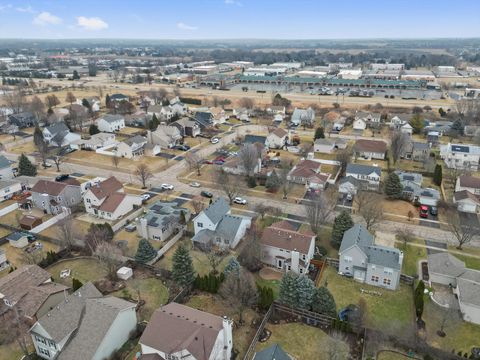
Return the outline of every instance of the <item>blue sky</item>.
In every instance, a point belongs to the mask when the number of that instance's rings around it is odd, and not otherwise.
[[[160,39],[223,39],[246,38],[280,39],[400,38],[463,37],[480,37],[480,1],[476,0],[341,0],[337,1],[327,0],[184,0],[54,0],[44,1],[40,0],[26,1],[0,0],[0,38],[137,38]]]

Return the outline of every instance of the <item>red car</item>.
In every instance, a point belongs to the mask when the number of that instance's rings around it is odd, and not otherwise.
[[[428,218],[429,211],[427,210],[429,210],[428,206],[425,205],[421,205],[420,208],[420,212],[419,216],[423,218]]]

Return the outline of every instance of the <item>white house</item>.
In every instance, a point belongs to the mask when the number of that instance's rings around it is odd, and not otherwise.
[[[281,128],[276,128],[268,134],[266,142],[268,143],[268,147],[271,149],[280,149],[284,147],[288,142],[288,132],[285,130]]]
[[[70,131],[64,122],[58,122],[44,128],[42,133],[45,141],[49,144],[56,146],[64,146],[69,145],[81,139],[81,135],[74,133],[70,132]]]
[[[217,246],[221,248],[235,248],[244,236],[247,230],[251,225],[251,218],[237,215],[231,215],[231,211],[230,207],[223,197],[219,197],[193,219],[195,235],[191,238],[194,245],[202,249],[207,249],[212,246]]]
[[[476,171],[479,169],[480,155],[480,147],[475,145],[467,144],[453,144],[449,143],[446,145],[440,145],[440,157],[444,160],[445,164],[448,168],[460,169],[464,169]]]
[[[76,103],[79,105],[83,105],[83,100],[87,100],[88,103],[92,112],[99,112],[100,110],[101,103],[99,98],[97,97],[89,97],[87,98],[77,99]]]
[[[355,157],[362,157],[369,160],[374,159],[381,159],[381,160],[385,159],[385,155],[387,150],[387,145],[384,141],[376,140],[358,139],[354,145],[353,149]]]
[[[0,179],[3,180],[9,180],[14,178],[15,176],[12,166],[16,162],[7,159],[4,155],[0,155]]]
[[[368,189],[369,185],[368,181],[364,180],[360,180],[352,176],[346,176],[340,180],[339,185],[338,192],[342,194],[346,194],[353,195],[357,194],[358,190],[367,189]]]
[[[410,136],[413,134],[413,128],[408,122],[400,127],[400,130],[401,132]]]
[[[97,125],[99,130],[103,132],[107,132],[112,133],[118,131],[123,128],[125,127],[125,120],[123,116],[122,115],[114,114],[116,115],[110,114],[106,114],[97,120]]]
[[[455,188],[455,192],[460,192],[458,191],[466,190],[473,194],[478,195],[480,195],[480,178],[474,177],[475,176],[462,175],[457,178]]]
[[[92,186],[85,192],[83,200],[84,202],[86,213],[108,220],[117,220],[135,208],[141,206],[142,202],[142,198],[139,196],[124,193],[123,186],[114,176],[107,179]]]
[[[286,272],[291,271],[300,274],[306,274],[309,270],[310,260],[313,259],[315,247],[315,235],[311,232],[304,232],[296,231],[294,227],[287,221],[279,221],[264,229],[260,242],[262,254],[261,259],[263,263]]]
[[[9,234],[6,239],[8,240],[10,245],[17,248],[22,248],[26,247],[29,243],[27,234],[22,232],[14,232],[10,234]]]
[[[458,211],[470,213],[478,213],[480,209],[480,200],[479,195],[474,194],[467,190],[464,190],[455,192],[453,197],[453,201],[457,206]]]
[[[226,172],[226,173],[238,175],[247,175],[244,167],[240,157],[239,156],[235,156],[228,159],[224,162],[222,166],[222,170]],[[258,174],[261,170],[261,165],[262,161],[258,157],[256,165],[254,166],[250,175]]]
[[[96,150],[104,147],[108,147],[117,144],[116,135],[112,133],[101,132],[90,136],[90,138],[86,139],[81,139],[76,141],[71,144],[71,147],[75,149]]]
[[[22,186],[20,182],[19,181],[11,180],[0,180],[0,201],[8,199],[10,199],[14,194],[19,193],[22,191]]]
[[[324,139],[320,138],[315,140],[314,145],[314,152],[320,153],[324,153],[329,154],[335,151],[336,146],[335,145],[335,140],[329,139]]]
[[[144,155],[145,151],[144,147],[147,143],[147,138],[140,135],[137,135],[117,144],[115,152],[117,156],[126,158],[130,159],[138,157]]]
[[[310,107],[307,109],[303,109],[295,108],[293,113],[292,114],[290,122],[295,126],[298,126],[302,124],[306,124],[308,125],[313,124],[313,123],[315,119],[315,114],[314,110]]]
[[[358,180],[366,181],[366,185],[368,182],[368,189],[378,190],[380,184],[381,174],[381,169],[376,166],[371,166],[359,164],[355,164],[349,163],[351,164],[347,164],[346,171],[346,177],[350,176]]]
[[[359,118],[360,119],[355,119],[353,123],[353,128],[354,130],[359,132],[365,130],[366,128],[366,123],[363,119]]]
[[[233,346],[232,321],[225,317],[216,316],[175,302],[171,302],[155,311],[152,316],[139,341],[141,347],[142,359],[181,359],[214,360],[230,360]]]
[[[111,296],[104,297],[90,281],[72,294],[64,297],[62,302],[51,308],[49,312],[40,318],[30,329],[30,333],[37,355],[46,360],[55,359],[62,360],[83,359],[102,360],[108,358],[127,341],[137,325],[136,304]]]

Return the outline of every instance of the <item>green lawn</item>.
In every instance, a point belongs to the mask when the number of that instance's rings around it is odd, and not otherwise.
[[[50,267],[45,270],[49,271],[52,275],[54,281],[62,283],[71,287],[72,283],[72,278],[75,278],[79,280],[84,284],[89,281],[93,282],[94,281],[102,279],[107,275],[105,270],[96,259],[90,258],[85,259],[81,258],[79,259],[74,259],[61,262]],[[70,277],[64,279],[60,279],[59,274],[63,269],[70,269],[71,273]]]
[[[427,259],[427,253],[426,248],[409,245],[405,247],[404,244],[396,243],[396,247],[402,251],[403,251],[404,255],[403,263],[402,272],[407,275],[413,276],[417,275],[418,269],[418,261],[422,259]]]
[[[367,313],[366,326],[380,330],[388,331],[389,333],[404,332],[410,334],[413,330],[414,322],[413,299],[412,289],[402,284],[398,291],[393,291],[376,287],[361,283],[349,278],[338,275],[335,269],[331,267],[327,267],[322,278],[322,283],[327,282],[327,287],[335,298],[338,311],[350,304],[357,304],[361,298],[365,299],[367,306]],[[371,290],[381,292],[381,296],[366,294],[362,294],[360,289]]]
[[[466,266],[466,267],[477,270],[480,270],[480,260],[479,258],[475,258],[468,256],[461,255],[454,253],[452,255],[465,262]]]
[[[376,360],[403,360],[410,359],[412,358],[407,355],[403,355],[395,352],[389,351],[382,351],[376,358]]]
[[[266,287],[274,289],[273,290],[275,300],[279,295],[280,280],[269,280],[263,279],[257,274],[255,274],[255,281],[258,286]]]
[[[426,322],[426,334],[428,343],[433,346],[440,348],[448,352],[452,351],[453,348],[456,354],[459,351],[470,353],[471,348],[480,346],[480,325],[477,325],[463,321],[459,316],[457,319],[446,321],[445,330],[446,336],[443,338],[439,337],[436,333],[440,328],[443,317],[442,315],[444,310],[435,304],[426,297],[422,319]]]
[[[0,345],[0,360],[14,360],[21,359],[23,353],[19,346],[18,346],[17,342],[14,342],[10,344]]]
[[[301,323],[278,324],[280,325],[267,324],[266,328],[272,332],[271,336],[266,342],[257,344],[256,350],[257,352],[274,344],[279,344],[285,351],[296,359],[312,359],[325,360],[329,359],[325,349],[332,340],[325,332],[318,328],[306,325]],[[345,350],[349,346],[344,342]]]

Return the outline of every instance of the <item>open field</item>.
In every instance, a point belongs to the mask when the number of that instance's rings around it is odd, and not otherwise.
[[[334,297],[337,305],[337,311],[342,309],[350,304],[357,304],[362,297],[366,301],[367,307],[366,326],[390,333],[406,333],[410,334],[413,330],[414,322],[413,295],[412,289],[402,284],[397,291],[393,291],[364,284],[337,274],[334,268],[328,266],[322,278],[322,284],[328,288]],[[380,292],[381,296],[366,294],[362,294],[360,289],[375,291]]]
[[[404,257],[402,269],[402,273],[408,275],[413,276],[417,275],[418,269],[418,262],[423,259],[427,260],[427,253],[426,248],[409,245],[405,247],[404,244],[396,243],[396,247],[404,252]]]
[[[54,280],[68,286],[72,286],[72,278],[76,278],[85,284],[86,282],[100,280],[106,276],[106,272],[97,260],[92,258],[78,258],[59,262],[45,269],[50,272]],[[65,269],[70,269],[71,273],[70,277],[61,280],[59,277],[60,272]]]
[[[257,352],[278,343],[285,352],[297,359],[311,359],[326,360],[330,359],[325,350],[334,345],[338,352],[338,344],[330,336],[320,329],[315,327],[306,325],[302,323],[288,323],[275,325],[267,323],[266,329],[272,332],[270,338],[265,342],[261,343],[257,343],[256,350]],[[348,351],[348,345],[345,343],[341,343],[342,351]]]

